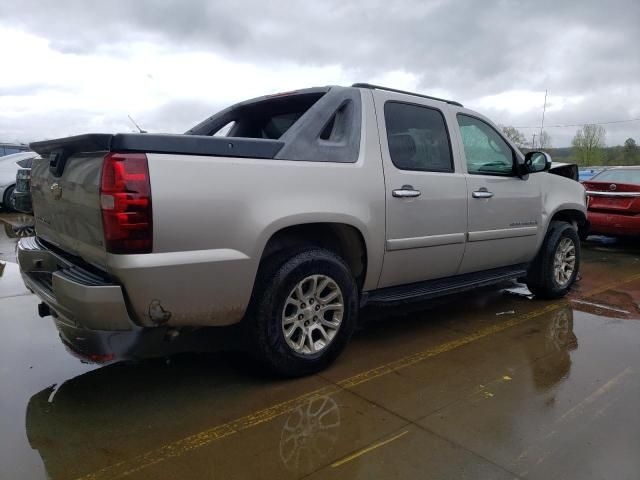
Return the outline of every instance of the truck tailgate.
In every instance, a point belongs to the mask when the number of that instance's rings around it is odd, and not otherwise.
[[[80,257],[87,262],[104,269],[106,264],[106,254],[100,205],[100,178],[103,161],[106,151],[74,154],[67,158],[60,176],[54,174],[47,158],[35,161],[32,170],[31,189],[36,231],[38,237],[75,256]]]

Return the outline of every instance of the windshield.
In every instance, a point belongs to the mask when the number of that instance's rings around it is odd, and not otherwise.
[[[29,157],[31,158],[25,158],[16,162],[20,167],[25,168],[32,168],[33,158],[34,157]]]

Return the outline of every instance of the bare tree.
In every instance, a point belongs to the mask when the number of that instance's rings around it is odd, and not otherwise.
[[[546,131],[542,131],[542,133],[539,138],[539,148],[543,149],[546,148],[550,148],[552,147],[551,140],[551,136]]]
[[[586,166],[591,166],[601,164],[604,158],[603,149],[605,142],[606,131],[601,125],[587,124],[577,131],[572,141],[572,145],[574,149],[574,153],[579,164]]]
[[[503,126],[502,129],[503,134],[510,140],[519,148],[526,147],[527,143],[526,139],[523,133],[518,130],[514,127],[508,126]]]

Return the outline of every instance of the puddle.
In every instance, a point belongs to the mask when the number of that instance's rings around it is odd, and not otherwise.
[[[116,478],[125,474],[130,478],[324,478],[421,477],[459,478],[461,471],[474,478],[499,478],[505,470],[533,478],[633,477],[639,469],[640,415],[636,402],[640,394],[640,310],[640,279],[622,284],[622,280],[639,272],[632,262],[635,255],[608,251],[611,262],[600,262],[601,252],[585,247],[583,280],[565,303],[538,301],[520,284],[501,290],[484,289],[403,311],[364,312],[363,317],[376,316],[376,321],[365,326],[335,365],[318,375],[296,380],[273,379],[258,373],[242,353],[228,352],[232,340],[215,333],[200,340],[221,350],[211,354],[186,354],[134,362],[118,362],[102,367],[83,363],[66,352],[51,321],[36,316],[37,299],[22,288],[17,265],[8,262],[0,279],[0,310],[4,343],[0,353],[0,383],[5,387],[0,394],[0,434],[4,448],[0,450],[0,478],[63,479],[93,475],[95,479]],[[585,292],[601,289],[587,298]]]

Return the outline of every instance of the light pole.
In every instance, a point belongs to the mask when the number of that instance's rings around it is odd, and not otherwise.
[[[542,144],[543,134],[544,122],[546,109],[547,97],[548,90],[546,88],[545,90],[544,104],[543,108],[541,125],[539,138],[540,144],[541,142]],[[543,148],[543,145],[541,144],[540,147]]]

